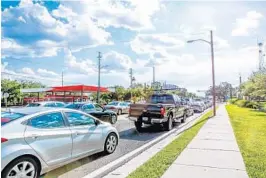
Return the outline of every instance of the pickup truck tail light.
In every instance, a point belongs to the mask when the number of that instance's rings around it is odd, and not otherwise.
[[[165,108],[163,106],[160,110],[161,115],[164,115],[165,113]]]

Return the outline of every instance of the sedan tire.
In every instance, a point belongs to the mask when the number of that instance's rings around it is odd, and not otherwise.
[[[116,134],[115,133],[111,133],[107,136],[104,147],[104,152],[107,154],[111,154],[115,151],[118,144],[118,138]]]
[[[1,175],[1,177],[5,178],[16,177],[25,177],[34,178],[38,178],[40,173],[40,168],[38,164],[35,159],[34,159],[30,157],[24,156],[14,160],[6,166]]]
[[[122,110],[120,109],[119,108],[117,115],[121,115],[122,114]]]

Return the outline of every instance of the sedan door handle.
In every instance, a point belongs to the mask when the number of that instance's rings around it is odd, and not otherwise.
[[[39,135],[37,134],[33,134],[30,136],[34,139],[37,139]]]
[[[76,137],[77,135],[81,135],[83,133],[79,132],[75,132]]]

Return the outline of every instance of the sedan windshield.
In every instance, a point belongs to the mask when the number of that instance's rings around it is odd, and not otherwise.
[[[30,103],[26,106],[29,107],[37,107],[41,105],[38,103]]]
[[[10,122],[20,118],[26,115],[24,114],[18,113],[2,112],[1,113],[1,126],[2,126]]]
[[[70,104],[65,107],[66,108],[73,109],[77,109],[81,108],[83,104]]]

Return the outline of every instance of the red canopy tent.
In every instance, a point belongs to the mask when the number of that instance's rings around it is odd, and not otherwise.
[[[96,86],[80,85],[75,85],[71,86],[66,86],[52,87],[52,89],[48,92],[96,92],[98,91],[98,87]],[[100,87],[100,92],[108,92],[108,89],[105,87]]]
[[[88,99],[88,96],[84,95],[84,93],[90,93],[99,91],[97,86],[79,85],[72,85],[70,86],[59,86],[47,88],[42,88],[42,90],[38,89],[27,89],[21,90],[25,93],[38,93],[38,95],[37,99],[33,97],[25,98],[24,97],[25,102],[35,101],[46,100],[67,101],[73,101],[76,99],[83,101],[83,99]],[[108,89],[105,87],[100,87],[100,92],[108,92]],[[44,92],[46,93],[44,97],[45,98],[39,98],[39,94],[40,92]]]

